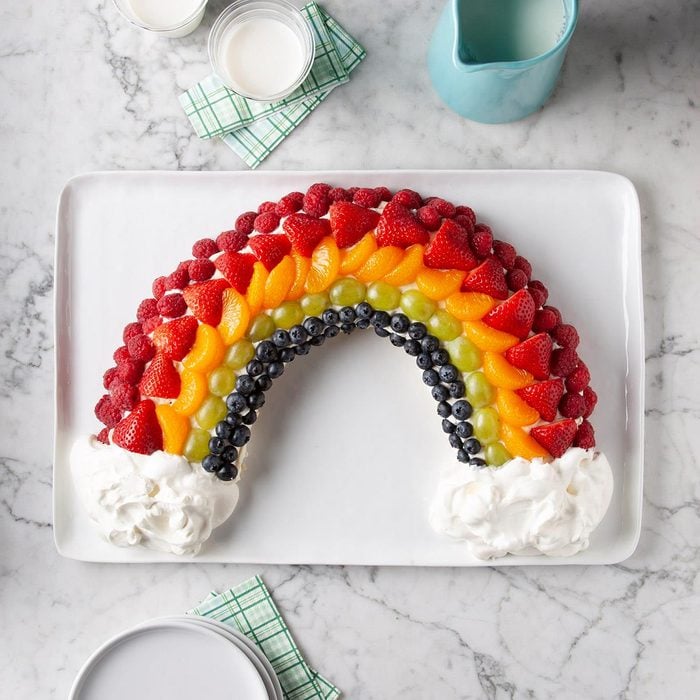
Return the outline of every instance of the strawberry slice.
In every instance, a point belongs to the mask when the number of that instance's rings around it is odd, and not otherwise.
[[[564,393],[564,387],[562,379],[553,379],[551,380],[537,383],[515,391],[515,393],[529,405],[538,411],[542,419],[546,421],[551,421],[555,419],[557,412],[558,405]]]
[[[497,299],[504,300],[508,298],[508,287],[504,271],[502,265],[496,260],[492,258],[488,258],[476,268],[469,272],[462,285],[461,290],[467,292],[481,292],[489,295]]]
[[[142,394],[147,396],[161,398],[177,398],[180,392],[181,380],[176,368],[171,360],[161,353],[157,353],[154,358],[146,368],[139,384],[139,389]]]
[[[376,238],[380,247],[387,246],[394,246],[406,248],[414,244],[427,244],[429,240],[429,234],[409,209],[394,200],[386,205],[380,217],[376,227]]]
[[[483,322],[491,327],[517,336],[522,339],[526,338],[532,327],[536,310],[534,300],[527,290],[521,289],[505,301],[497,306],[483,318]]]
[[[283,225],[283,229],[289,240],[291,241],[292,249],[306,257],[311,257],[316,246],[321,239],[331,234],[331,226],[327,219],[320,219],[301,213],[294,213],[286,218]]]
[[[132,412],[117,424],[112,435],[112,443],[132,452],[146,455],[162,449],[163,443],[162,432],[156,416],[155,405],[153,401],[147,399],[139,402]]]
[[[355,244],[368,232],[377,227],[380,216],[377,212],[346,201],[338,201],[331,205],[329,212],[330,225],[337,244],[339,248],[346,248]]]
[[[476,267],[478,262],[470,248],[467,231],[453,220],[445,219],[431,242],[427,245],[424,255],[424,261],[427,267],[445,269],[454,269],[469,271]]]
[[[557,422],[531,428],[530,435],[551,454],[555,458],[561,457],[564,453],[572,444],[577,431],[577,425],[575,420],[571,419],[565,419]]]
[[[249,246],[259,261],[261,261],[268,271],[272,270],[282,259],[286,255],[290,253],[291,249],[291,241],[283,234],[259,234],[249,239]]]
[[[192,285],[183,290],[183,295],[186,302],[195,317],[201,322],[214,326],[218,324],[221,319],[222,309],[223,305],[222,300],[223,291],[230,286],[226,280],[222,279],[216,279]]]
[[[529,371],[537,380],[545,380],[549,378],[549,368],[553,345],[551,337],[545,333],[540,333],[531,337],[506,351],[505,356],[509,363],[515,367]]]
[[[256,259],[252,254],[235,252],[225,252],[216,258],[214,262],[216,267],[226,280],[241,294],[245,294],[253,274],[253,266]]]
[[[198,323],[195,317],[191,316],[185,316],[163,324],[154,330],[153,337],[153,344],[160,353],[171,360],[182,360],[193,345],[195,340]]]

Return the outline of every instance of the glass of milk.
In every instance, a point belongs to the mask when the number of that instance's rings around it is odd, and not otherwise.
[[[161,36],[173,38],[181,37],[191,33],[198,27],[203,18],[208,0],[113,0],[114,4],[122,15],[130,22],[140,28]]]
[[[227,87],[245,97],[258,101],[268,102],[281,99],[293,92],[306,78],[313,64],[315,46],[310,26],[299,10],[285,0],[238,0],[225,9],[215,22],[210,33],[208,46],[210,59],[214,72]]]

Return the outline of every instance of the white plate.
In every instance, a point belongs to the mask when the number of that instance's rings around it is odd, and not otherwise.
[[[615,491],[608,515],[593,536],[590,549],[571,558],[509,557],[484,563],[468,555],[461,546],[432,532],[427,522],[427,511],[441,465],[455,458],[441,430],[432,400],[410,358],[367,332],[336,340],[306,359],[293,363],[275,385],[255,427],[248,470],[241,483],[241,500],[232,518],[217,530],[195,561],[205,562],[295,563],[419,565],[596,564],[619,562],[634,552],[640,531],[643,458],[643,332],[639,203],[630,181],[612,173],[582,171],[375,171],[371,172],[249,173],[119,172],[82,175],[68,183],[59,202],[56,243],[56,429],[54,483],[54,533],[60,554],[81,560],[115,562],[183,561],[174,555],[111,545],[99,538],[77,500],[69,473],[68,452],[75,437],[98,429],[92,408],[103,391],[100,380],[140,300],[150,295],[151,280],[188,258],[193,241],[231,227],[237,214],[321,180],[341,185],[408,187],[475,207],[479,217],[533,263],[533,274],[549,287],[550,301],[581,331],[581,355],[589,365],[600,400],[594,417],[599,447],[605,451],[614,469]]]
[[[87,661],[77,676],[70,694],[70,700],[148,700],[161,697],[176,700],[201,697],[210,700],[229,700],[232,696],[250,700],[270,700],[265,684],[246,652],[218,632],[204,626],[187,623],[155,621],[121,633],[101,646]]]

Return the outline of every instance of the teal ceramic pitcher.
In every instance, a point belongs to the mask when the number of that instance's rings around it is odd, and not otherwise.
[[[432,36],[428,54],[428,70],[437,93],[450,108],[466,118],[483,123],[503,123],[522,119],[541,107],[554,89],[578,16],[578,0],[448,0]]]

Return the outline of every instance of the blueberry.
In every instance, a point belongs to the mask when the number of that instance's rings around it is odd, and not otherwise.
[[[210,453],[218,456],[222,454],[226,445],[225,444],[224,440],[219,437],[212,437],[209,441],[208,445]]]
[[[411,356],[419,356],[421,349],[420,344],[417,340],[413,339],[407,339],[405,344],[404,349],[407,354]]]
[[[369,327],[370,323],[369,319],[365,318],[360,318],[356,323],[356,327],[359,329],[366,329]]]
[[[254,409],[259,409],[264,405],[265,401],[265,395],[261,392],[256,392],[247,397],[247,401],[249,408]]]
[[[450,434],[454,432],[455,430],[455,424],[446,418],[442,420],[442,429],[445,433]]]
[[[325,336],[321,335],[317,336],[312,336],[309,341],[310,346],[322,346],[325,340]]]
[[[373,315],[374,311],[373,307],[369,303],[365,302],[361,302],[355,309],[357,317],[360,319],[369,319]]]
[[[283,374],[284,370],[284,364],[280,362],[272,362],[268,367],[268,373],[269,377],[273,380],[277,378]]]
[[[272,342],[273,341],[265,340],[258,344],[256,351],[256,355],[258,359],[265,363],[273,361],[277,359],[278,355],[277,349]]]
[[[264,374],[256,379],[256,390],[263,392],[269,390],[272,385],[272,381],[268,374]]]
[[[451,364],[445,364],[439,368],[439,374],[442,381],[446,383],[454,382],[459,376],[459,372],[455,366]]]
[[[416,340],[420,340],[426,336],[427,332],[426,326],[422,323],[418,322],[414,322],[409,325],[408,332],[409,337]]]
[[[437,385],[439,382],[439,378],[438,373],[432,369],[428,369],[424,371],[422,377],[425,384],[432,387]]]
[[[437,337],[430,335],[426,335],[421,341],[421,345],[424,352],[429,353],[436,351],[439,347],[439,341]]]
[[[232,434],[233,430],[232,425],[225,421],[222,421],[216,424],[215,431],[216,435],[224,440],[228,440]],[[239,419],[236,415],[236,421]]]
[[[295,325],[289,330],[289,334],[290,338],[293,343],[298,345],[306,341],[308,337],[308,333],[305,328],[301,325]]]
[[[255,382],[253,378],[245,374],[237,378],[235,387],[237,392],[242,395],[246,396],[252,393],[255,389]]]
[[[335,325],[330,325],[325,328],[324,333],[325,338],[333,338],[340,334],[340,328]]]
[[[387,312],[383,311],[375,311],[370,319],[372,326],[384,328],[390,325],[391,321],[391,317]]]
[[[449,383],[448,387],[449,391],[451,397],[457,399],[462,398],[465,394],[466,389],[464,382],[460,379]]]
[[[303,326],[312,337],[316,337],[319,336],[323,333],[324,325],[323,321],[317,317],[309,317],[303,322]]]
[[[467,422],[459,422],[456,427],[456,432],[461,438],[465,439],[471,437],[473,433],[473,428],[471,424]]]
[[[227,463],[232,464],[237,460],[238,456],[238,451],[236,447],[229,445],[224,451],[221,456],[223,460]]]
[[[377,336],[384,338],[385,337],[387,337],[391,334],[385,328],[378,326],[374,326],[374,330]]]
[[[457,452],[457,458],[459,462],[463,463],[467,463],[470,459],[468,453],[463,449],[458,449]]]
[[[433,365],[430,355],[428,353],[422,352],[416,358],[416,362],[417,366],[421,369],[431,369]]]
[[[478,458],[472,458],[469,462],[471,466],[480,467],[485,467],[486,463],[484,459]]]
[[[356,319],[356,313],[354,308],[346,306],[340,309],[338,313],[339,321],[343,324],[353,324]]]
[[[455,433],[449,434],[449,442],[452,447],[456,449],[463,449],[463,444],[462,439]]]
[[[231,481],[235,479],[238,473],[238,470],[235,465],[229,463],[225,463],[220,467],[216,470],[216,474],[217,478],[223,481]]]
[[[229,412],[225,418],[225,422],[230,426],[236,427],[241,421],[239,413]]]
[[[431,394],[433,399],[439,402],[445,402],[449,396],[449,392],[446,386],[440,384],[431,388]]]
[[[390,337],[390,342],[396,347],[402,347],[406,344],[406,340],[403,336],[396,333],[392,333]]]
[[[452,412],[455,418],[459,420],[464,420],[470,417],[472,413],[472,407],[470,403],[463,399],[462,400],[456,401],[452,407]]]
[[[471,438],[467,439],[465,443],[465,448],[467,452],[473,455],[478,453],[481,449],[481,445],[479,441],[475,438],[471,437]]]
[[[204,470],[211,473],[215,472],[222,467],[224,463],[221,457],[209,454],[204,458],[202,462],[202,466]]]
[[[449,353],[444,349],[441,348],[436,350],[431,353],[431,357],[434,365],[439,366],[445,365],[449,362],[450,358]]]
[[[329,308],[324,311],[322,315],[322,319],[324,323],[330,326],[335,325],[339,323],[339,313],[335,309]]]
[[[250,430],[247,426],[243,425],[238,427],[235,429],[231,438],[231,442],[234,446],[239,447],[243,446],[250,440],[251,434]]]
[[[410,324],[408,317],[402,313],[394,313],[391,318],[391,328],[397,333],[406,333]]]
[[[346,323],[342,323],[340,326],[341,331],[345,334],[349,334],[353,332],[354,331],[356,327],[355,327],[354,323],[350,322]]]
[[[279,351],[279,360],[284,363],[288,363],[293,361],[296,357],[294,348],[289,347],[285,347]]]
[[[247,372],[250,376],[255,377],[263,373],[264,369],[264,365],[260,360],[254,359],[247,364],[246,369]]]
[[[250,410],[241,417],[241,422],[244,426],[251,425],[257,420],[257,412],[254,410]]]
[[[277,329],[272,336],[272,343],[279,348],[285,348],[290,345],[291,339],[289,332],[283,329]]]
[[[246,402],[245,397],[235,392],[228,395],[226,402],[227,408],[231,411],[235,413],[239,413],[247,406]]]
[[[307,355],[310,350],[310,345],[307,341],[294,347],[294,351],[296,355]]]
[[[450,417],[452,414],[452,410],[450,404],[445,401],[441,401],[443,402],[438,403],[437,410],[438,415],[444,418]]]

